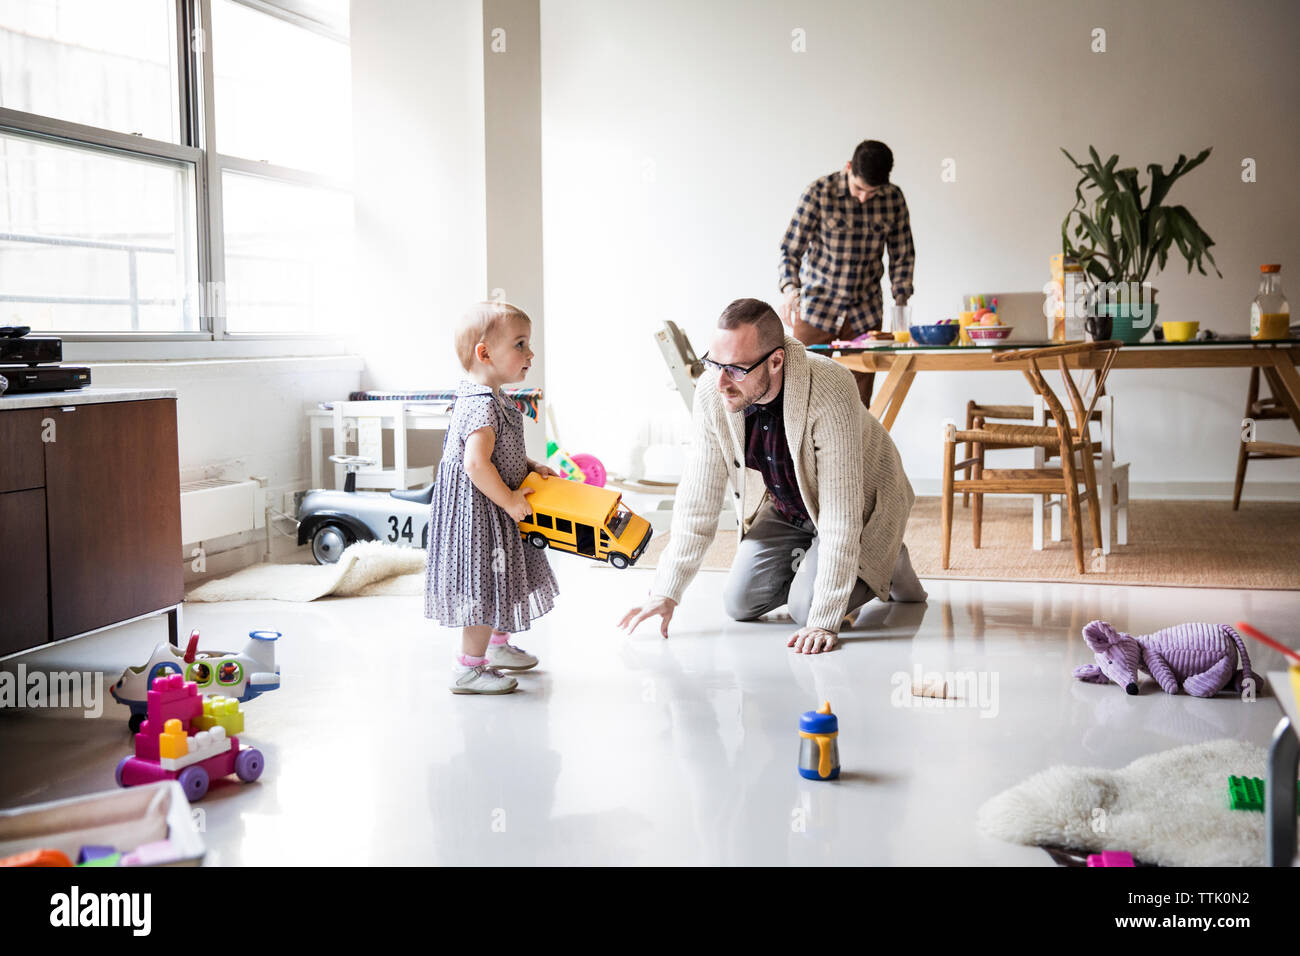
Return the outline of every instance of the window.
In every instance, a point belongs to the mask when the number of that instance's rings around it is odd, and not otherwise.
[[[552,528],[552,520],[549,515],[534,513],[534,523],[540,527],[550,529]]]
[[[350,58],[347,43],[294,25],[231,0],[214,0],[212,6],[213,54],[216,94],[216,142],[221,154],[317,172],[344,179],[350,177],[352,159]]]
[[[0,324],[19,324],[71,337],[224,339],[260,335],[337,334],[351,304],[352,235],[350,54],[346,0],[0,0]]]
[[[223,176],[227,328],[232,332],[295,332],[316,333],[341,331],[343,318],[351,304],[347,281],[353,208],[351,195],[340,191],[315,188],[227,171]]]
[[[167,0],[0,0],[0,107],[173,143],[180,142],[177,49],[176,2]]]
[[[555,518],[555,530],[562,533],[568,534],[572,533],[572,523],[569,519]]]
[[[37,331],[198,331],[195,214],[194,169],[188,164],[135,157],[0,132],[0,325],[29,325]]]

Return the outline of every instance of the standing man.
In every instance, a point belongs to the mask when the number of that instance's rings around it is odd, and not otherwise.
[[[747,622],[785,604],[799,629],[786,643],[802,654],[833,650],[844,622],[868,600],[925,601],[926,593],[911,565],[903,537],[914,496],[896,447],[885,428],[863,407],[851,373],[830,358],[811,353],[785,332],[774,308],[756,299],[739,299],[729,305],[719,319],[696,391],[693,410],[694,438],[675,501],[670,535],[649,599],[625,614],[620,624],[632,631],[644,619],[659,615],[664,638],[674,609],[699,568],[717,527],[729,484],[739,532],[737,552],[724,591],[724,607],[730,617]],[[750,479],[763,483],[766,491],[754,515],[745,515]]]
[[[893,165],[892,151],[882,142],[869,140],[861,143],[843,169],[816,180],[806,188],[781,243],[780,286],[783,296],[781,319],[804,345],[824,344],[836,339],[851,339],[881,327],[883,254],[888,249],[893,303],[904,306],[913,294],[914,251],[908,209],[901,189],[888,181]],[[874,374],[854,372],[862,402],[870,406]]]

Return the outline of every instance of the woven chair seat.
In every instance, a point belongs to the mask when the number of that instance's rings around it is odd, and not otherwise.
[[[1045,426],[1015,425],[996,423],[992,423],[978,429],[956,430],[955,441],[977,443],[987,446],[1004,445],[1010,447],[1039,447],[1060,449],[1060,435],[1055,427]],[[1089,443],[1076,437],[1072,442],[1072,447],[1078,449]]]

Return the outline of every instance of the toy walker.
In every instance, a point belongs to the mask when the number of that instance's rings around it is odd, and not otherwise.
[[[234,774],[243,782],[252,782],[259,778],[264,768],[264,756],[255,748],[241,745],[237,735],[243,732],[243,717],[238,701],[231,698],[200,696],[197,685],[177,674],[155,678],[148,693],[147,716],[135,738],[135,755],[126,757],[116,767],[116,780],[119,786],[129,787],[166,779],[177,779],[190,802],[198,801],[207,793],[211,778]]]

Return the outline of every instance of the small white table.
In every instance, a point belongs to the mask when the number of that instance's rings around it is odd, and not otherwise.
[[[406,432],[412,430],[446,431],[450,421],[449,403],[439,404],[376,401],[334,403],[335,409],[312,408],[308,412],[310,443],[312,488],[322,488],[322,432],[328,431],[334,434],[334,454],[344,454],[342,422],[346,418],[355,418],[357,410],[379,418],[388,417],[394,419],[394,466],[390,469],[377,468],[358,472],[358,486],[369,488],[405,489],[418,482],[427,483],[432,481],[433,466],[410,467],[406,459]],[[335,465],[334,487],[341,488],[343,483],[342,467]],[[396,427],[397,414],[400,413],[401,427]],[[369,454],[378,460],[383,461],[378,455]],[[340,406],[347,406],[345,413]]]
[[[1274,731],[1268,757],[1265,786],[1265,809],[1267,832],[1267,865],[1275,867],[1289,867],[1293,865],[1297,847],[1297,777],[1300,772],[1300,740],[1297,736],[1300,719],[1289,673],[1285,671],[1269,671],[1266,676],[1284,714]]]

